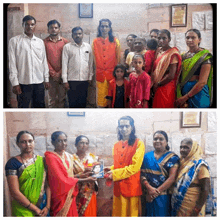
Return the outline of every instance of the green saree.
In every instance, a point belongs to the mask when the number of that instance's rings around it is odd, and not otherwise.
[[[179,98],[189,92],[197,82],[198,81],[193,81],[191,82],[189,81],[191,77],[192,77],[194,73],[202,64],[205,61],[212,58],[212,56],[209,51],[205,49],[197,53],[192,57],[186,59],[182,61],[182,70],[179,83],[177,86],[177,98]],[[210,106],[212,101],[213,77],[213,67],[211,67],[207,83],[204,87],[199,93],[192,97],[188,100],[189,107],[209,107],[209,104]]]
[[[19,184],[20,190],[23,195],[28,198],[31,203],[35,205],[37,204],[40,196],[42,196],[42,190],[44,187],[45,174],[44,173],[44,167],[43,158],[39,156],[38,155],[34,163],[25,168],[20,177],[19,178]],[[19,217],[23,216],[27,217],[31,217],[35,216],[35,213],[21,205],[16,200],[12,200],[12,216],[16,216]]]

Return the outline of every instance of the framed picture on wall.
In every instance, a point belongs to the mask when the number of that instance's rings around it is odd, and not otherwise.
[[[67,116],[72,117],[85,117],[85,112],[67,112]]]
[[[93,18],[93,4],[85,3],[79,3],[79,18]]]
[[[184,128],[200,127],[201,127],[201,112],[182,112],[181,115],[181,127]]]
[[[176,5],[171,5],[171,19],[170,26],[173,27],[186,27],[187,25],[187,4],[180,4]]]

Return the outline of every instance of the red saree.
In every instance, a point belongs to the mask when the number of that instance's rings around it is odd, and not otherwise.
[[[49,151],[45,152],[45,156],[48,173],[48,180],[51,191],[51,213],[49,213],[53,216],[78,216],[78,214],[76,204],[76,197],[78,193],[78,189],[76,185],[78,181],[78,179],[74,178],[73,175],[73,165],[70,157],[68,153],[65,153],[65,159],[62,159],[59,155],[54,152],[47,152]]]
[[[169,65],[172,64],[172,61],[175,55],[178,59],[178,64],[176,73],[174,79],[165,85],[158,87],[155,94],[153,99],[153,103],[152,107],[155,108],[174,108],[174,103],[176,99],[176,87],[179,74],[181,67],[181,57],[177,48],[174,47],[169,49],[160,56],[157,57],[154,63],[153,70],[153,76],[152,85],[161,81],[165,75],[169,73]]]

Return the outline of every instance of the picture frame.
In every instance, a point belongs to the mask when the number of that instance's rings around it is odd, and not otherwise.
[[[95,173],[91,176],[98,178],[104,178],[104,161],[102,160],[100,160],[100,162],[94,165],[92,171]]]
[[[186,27],[187,25],[187,4],[178,4],[174,5],[171,5],[171,15],[170,26],[173,27]]]
[[[188,128],[201,127],[201,114],[203,113],[199,112],[182,112],[181,115],[181,128]]]
[[[92,4],[86,3],[79,3],[79,18],[93,18],[93,4],[91,3]]]
[[[85,117],[85,112],[67,112],[67,116],[72,117]]]

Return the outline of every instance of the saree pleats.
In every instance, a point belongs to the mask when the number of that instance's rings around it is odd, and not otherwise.
[[[176,83],[173,79],[172,81],[165,85],[158,88],[154,96],[153,103],[153,108],[174,108],[174,104],[176,97],[175,92],[174,92],[176,88]]]

